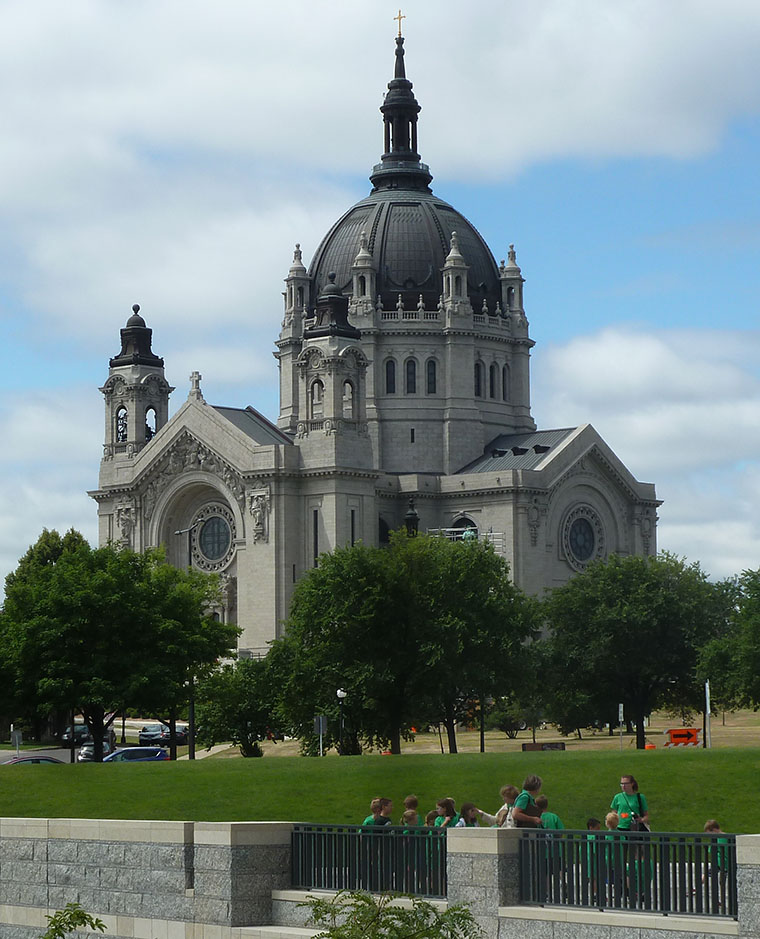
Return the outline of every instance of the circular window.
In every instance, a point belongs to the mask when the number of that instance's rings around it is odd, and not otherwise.
[[[571,551],[577,559],[584,562],[589,560],[592,556],[594,551],[595,539],[593,527],[587,518],[581,517],[574,520],[570,526],[569,535],[569,542]]]
[[[223,570],[230,562],[234,553],[234,543],[236,536],[234,517],[226,505],[216,503],[205,506],[194,516],[192,534],[192,551],[193,565],[201,570],[213,572]]]
[[[605,555],[605,538],[601,520],[596,512],[590,505],[579,505],[568,514],[564,521],[562,539],[565,557],[574,569],[582,571],[593,561]]]
[[[212,561],[217,561],[225,555],[231,543],[231,533],[228,523],[220,516],[213,516],[202,524],[198,540],[200,549],[204,556]]]

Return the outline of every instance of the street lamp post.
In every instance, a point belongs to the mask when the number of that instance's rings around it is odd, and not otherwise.
[[[415,508],[413,496],[409,498],[409,507],[404,517],[404,522],[408,537],[414,537],[418,534],[419,520],[419,515]]]
[[[195,719],[194,680],[191,675],[190,682],[190,689],[188,707],[188,760],[195,760]],[[174,532],[177,537],[187,533],[187,562],[188,570],[192,570],[192,533],[198,526],[200,522],[197,521],[185,529],[178,530]]]
[[[339,755],[343,755],[343,743],[344,721],[344,714],[343,710],[344,706],[344,700],[348,694],[344,689],[339,689],[335,692],[339,703]]]

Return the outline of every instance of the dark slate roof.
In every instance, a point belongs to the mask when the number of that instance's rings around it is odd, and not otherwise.
[[[292,439],[250,405],[244,409],[217,406],[213,406],[214,410],[253,440],[257,445],[264,446],[288,444],[292,444]]]
[[[577,428],[565,428],[517,434],[507,434],[497,437],[488,444],[482,456],[458,471],[461,474],[479,473],[518,469],[535,469],[547,455],[551,455]]]
[[[377,290],[386,309],[394,309],[399,292],[407,309],[415,308],[421,293],[428,309],[435,309],[443,290],[441,269],[449,252],[452,230],[457,232],[460,250],[468,266],[468,292],[475,311],[480,312],[485,297],[492,316],[501,297],[498,267],[489,248],[475,227],[453,207],[432,193],[415,190],[394,189],[374,192],[348,210],[327,233],[314,255],[309,272],[315,296],[325,287],[329,272],[336,272],[336,285],[350,293],[352,288],[352,266],[360,247],[361,233],[366,232],[377,275]]]

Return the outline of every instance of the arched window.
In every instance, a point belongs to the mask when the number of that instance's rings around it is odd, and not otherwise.
[[[507,305],[509,310],[513,309],[514,305],[515,291],[514,287],[510,286],[507,290]]]
[[[406,394],[416,394],[416,361],[410,357],[405,364],[405,388]]]
[[[484,397],[484,367],[482,362],[476,362],[474,368],[474,393],[476,397]]]
[[[345,381],[343,387],[343,417],[346,419],[354,419],[354,391],[352,383],[349,381]]]
[[[358,279],[358,288],[359,296],[366,296],[366,279],[364,275],[360,275]]]
[[[434,359],[428,359],[426,366],[426,390],[428,395],[436,394],[437,379],[436,370],[436,363]]]
[[[297,303],[298,307],[303,307],[304,303],[304,289],[302,285],[297,288]]]
[[[126,442],[128,437],[128,413],[126,407],[119,407],[116,413],[116,442]]]
[[[316,380],[311,384],[310,395],[310,407],[312,419],[317,419],[323,417],[324,401],[324,388],[323,384],[320,380]]]
[[[387,522],[382,517],[378,517],[378,523],[379,527],[378,532],[378,539],[380,547],[389,545],[390,541],[390,528]]]
[[[489,398],[497,398],[498,380],[498,368],[496,364],[492,364],[489,368]]]
[[[508,365],[504,365],[502,369],[502,397],[504,401],[508,401],[510,397],[510,374]]]
[[[155,408],[148,408],[145,417],[145,440],[150,441],[155,435],[157,428],[157,418]]]
[[[395,361],[392,359],[388,359],[385,364],[385,388],[386,394],[396,394],[396,374]]]
[[[478,529],[473,520],[466,516],[460,516],[452,525],[455,540],[477,540],[478,536]]]
[[[462,280],[461,275],[456,275],[454,285],[454,294],[458,297],[462,296]]]

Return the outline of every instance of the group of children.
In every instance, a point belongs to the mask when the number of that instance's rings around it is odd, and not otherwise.
[[[517,827],[512,819],[512,811],[521,792],[514,786],[508,785],[499,790],[504,803],[494,816],[480,809],[473,802],[463,802],[457,812],[454,799],[449,797],[441,798],[436,804],[436,808],[428,812],[423,819],[418,810],[420,804],[416,795],[408,795],[404,800],[404,811],[398,824],[405,827],[479,827],[482,823],[491,827]],[[392,825],[393,801],[387,798],[374,798],[370,804],[370,813],[362,823],[363,827]],[[547,829],[563,829],[564,825],[561,820],[555,813],[548,811],[548,798],[541,794],[535,799],[535,804],[540,813],[540,827]]]
[[[478,827],[482,824],[492,827],[518,827],[511,815],[521,794],[514,785],[506,785],[499,791],[504,803],[495,815],[485,812],[471,802],[464,802],[457,813],[454,798],[446,797],[437,801],[436,808],[428,812],[423,819],[418,810],[419,804],[417,796],[409,794],[404,800],[404,811],[398,824],[405,827]],[[370,805],[370,813],[362,823],[362,827],[392,825],[393,800],[386,798],[374,798]],[[548,798],[544,795],[537,795],[534,800],[538,821],[536,827],[553,830],[563,830],[565,826],[557,814],[548,810]],[[612,810],[603,818],[606,829],[612,831],[617,830],[620,822],[618,812]],[[704,831],[708,833],[723,834],[718,820],[710,819],[704,824]],[[585,824],[588,831],[600,831],[603,825],[598,818],[590,817]]]

